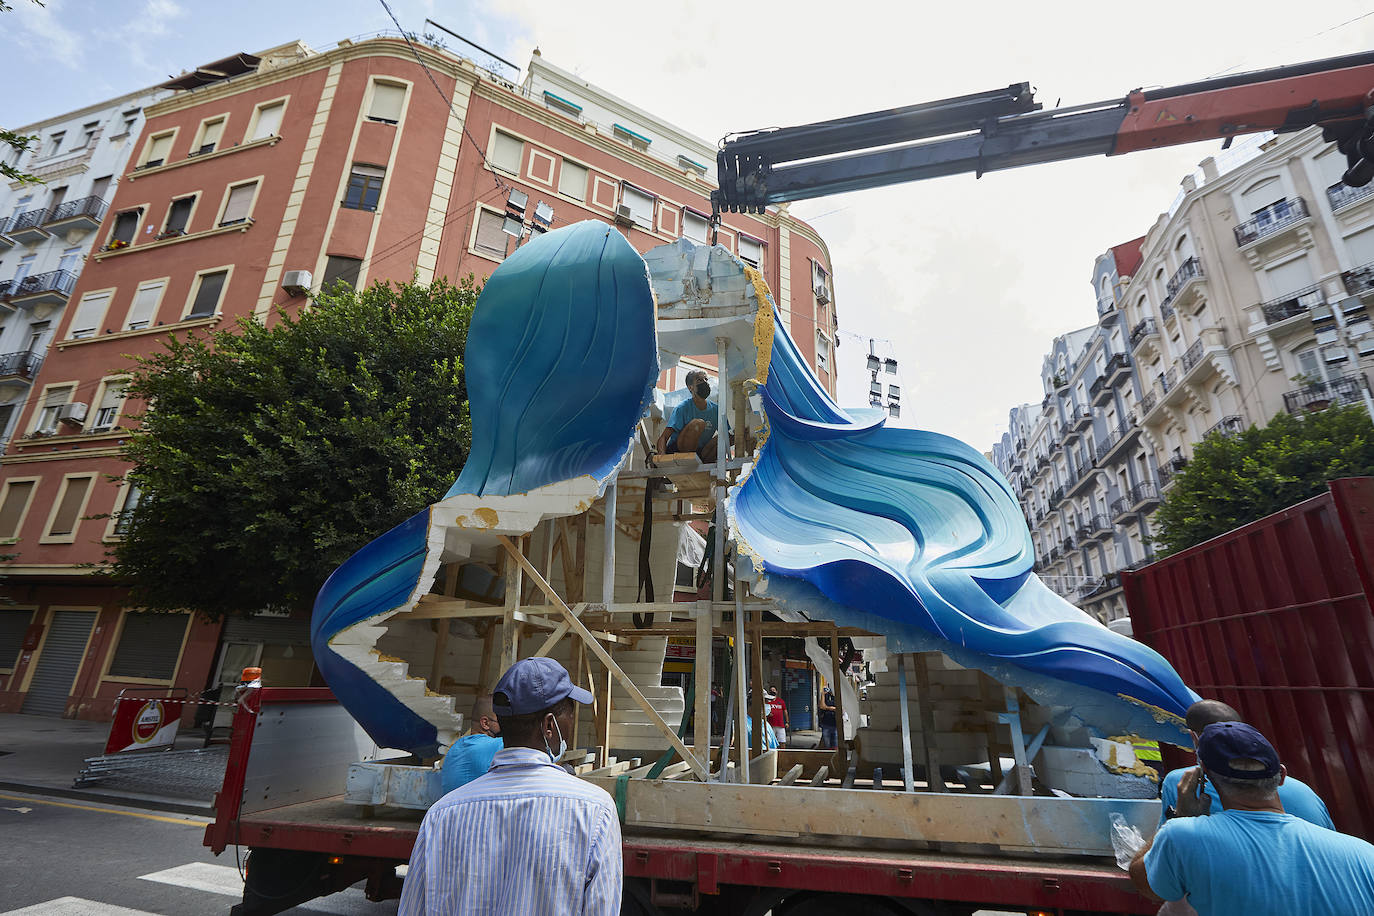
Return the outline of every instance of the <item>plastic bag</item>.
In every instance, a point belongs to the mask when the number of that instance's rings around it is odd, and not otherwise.
[[[1127,870],[1130,863],[1136,855],[1146,844],[1146,840],[1137,828],[1128,824],[1121,813],[1114,813],[1110,816],[1111,826],[1110,836],[1115,855],[1117,865],[1123,870]]]

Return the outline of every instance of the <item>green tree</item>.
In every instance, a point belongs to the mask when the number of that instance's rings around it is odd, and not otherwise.
[[[112,550],[112,574],[131,587],[130,603],[156,610],[193,608],[212,618],[269,607],[308,608],[328,573],[365,543],[442,497],[464,463],[471,441],[462,356],[478,286],[470,275],[455,286],[443,280],[395,287],[377,284],[359,293],[340,284],[296,317],[283,316],[269,327],[247,318],[236,329],[188,339],[170,338],[163,351],[139,360],[128,391],[152,405],[122,451],[134,466],[128,475],[144,495],[122,520],[126,537]]]
[[[1177,552],[1324,492],[1326,482],[1340,477],[1374,475],[1374,427],[1364,406],[1349,406],[1309,412],[1299,417],[1280,412],[1266,427],[1254,426],[1230,438],[1213,434],[1196,445],[1193,457],[1180,473],[1155,517],[1157,532],[1153,542],[1161,556]]]
[[[8,161],[11,153],[5,152],[0,158],[0,178],[6,181],[15,181],[26,184],[33,184],[42,183],[42,180],[31,174],[22,171]],[[15,153],[21,154],[30,148],[31,144],[40,139],[35,135],[24,135],[5,128],[0,128],[0,143],[7,147]],[[14,161],[19,161],[17,156]]]

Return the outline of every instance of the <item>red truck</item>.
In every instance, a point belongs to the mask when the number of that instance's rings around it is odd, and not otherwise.
[[[841,841],[757,841],[746,837],[627,832],[624,836],[625,913],[640,916],[675,913],[811,916],[858,912],[888,916],[966,916],[980,909],[1064,916],[1089,913],[1146,914],[1155,911],[1108,857],[1019,858],[1005,853],[876,850]],[[370,900],[398,898],[402,883],[395,870],[409,858],[422,815],[417,811],[368,810],[345,801],[341,790],[348,765],[364,758],[373,747],[327,688],[264,688],[249,689],[235,715],[228,767],[204,841],[215,853],[247,851],[245,897],[231,912],[236,916],[267,916],[364,881]],[[863,836],[863,823],[855,822],[853,839]]]

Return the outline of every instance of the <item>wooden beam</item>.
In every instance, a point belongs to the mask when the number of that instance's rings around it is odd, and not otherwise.
[[[745,613],[742,600],[742,581],[734,581],[734,593],[736,598],[735,621],[735,655],[733,668],[738,698],[736,710],[738,744],[740,748],[740,777],[743,782],[749,782],[749,748],[747,674],[748,657],[745,636]],[[724,570],[725,566],[722,562],[717,568]]]
[[[669,739],[669,743],[691,764],[694,773],[701,779],[707,779],[707,770],[667,723],[634,683],[615,662],[606,648],[601,645],[557,594],[539,574],[508,537],[498,534],[498,539],[512,558],[520,565],[525,573],[533,578],[561,611],[572,628],[608,670],[609,674],[621,681],[626,690],[646,714],[650,721]]]
[[[905,660],[906,655],[897,655],[898,679],[902,743],[904,788],[906,792],[914,792],[912,748],[907,676]],[[929,702],[923,696],[922,703]]]
[[[511,548],[512,554],[504,560],[505,604],[502,625],[502,645],[500,670],[502,674],[511,667],[518,658],[520,632],[516,614],[519,606],[522,583],[522,564],[518,561],[524,558],[521,550],[512,543]]]
[[[790,786],[800,777],[803,771],[803,766],[800,764],[796,764],[789,769],[780,779],[778,786]]]
[[[847,675],[841,671],[838,637],[833,631],[829,641],[830,646],[831,658],[833,692],[835,697],[835,714],[836,720],[837,750],[846,747],[844,712],[845,714],[844,697],[844,691],[842,686],[841,677],[847,681]]]
[[[492,669],[497,657],[494,648],[496,626],[494,622],[488,626],[483,636],[483,646],[478,681],[481,686],[481,691],[489,693],[494,689],[495,682],[499,677],[499,672],[493,673]]]
[[[943,792],[946,787],[940,771],[940,758],[935,728],[933,703],[931,698],[930,679],[925,654],[915,653],[912,657],[918,692],[918,704],[927,777],[927,785],[932,791]]]
[[[762,636],[756,633],[752,636],[749,644],[750,650],[751,679],[753,683],[753,701],[751,705],[754,725],[751,738],[751,747],[755,755],[762,753],[766,743],[763,736],[763,729],[771,727],[764,714],[762,647]],[[762,611],[755,611],[754,614],[761,617]]]
[[[711,622],[712,618],[709,602],[696,602],[697,617],[694,623],[696,633],[694,687],[695,710],[694,715],[694,735],[697,755],[704,760],[710,760],[711,724],[712,653],[713,639]]]
[[[442,678],[442,667],[446,653],[450,627],[449,620],[438,620],[435,624],[435,640],[430,675],[426,682],[429,690],[437,692]]]
[[[814,787],[824,786],[829,776],[829,767],[823,765],[811,779],[810,784]]]

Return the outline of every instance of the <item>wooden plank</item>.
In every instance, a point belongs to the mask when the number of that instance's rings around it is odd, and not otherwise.
[[[829,766],[822,766],[811,779],[810,784],[813,786],[824,786],[829,776]]]
[[[499,677],[499,672],[494,672],[493,667],[497,659],[494,650],[495,637],[497,626],[494,621],[487,626],[486,631],[483,635],[483,646],[478,681],[484,692],[491,692],[496,681]]]
[[[844,693],[841,680],[842,674],[840,664],[840,656],[837,636],[832,630],[830,637],[830,645],[832,668],[832,689],[835,699],[836,743],[837,749],[845,747]]]
[[[539,574],[509,538],[498,534],[498,539],[508,553],[522,568],[525,574],[532,576],[563,614],[574,630],[608,670],[608,674],[618,679],[634,701],[643,709],[650,721],[668,738],[669,742],[683,758],[691,763],[693,771],[701,779],[709,778],[707,770],[644,696],[638,687],[615,663],[609,651],[601,645],[557,594]]]
[[[897,655],[897,661],[900,711],[899,709],[902,740],[904,787],[906,792],[914,792],[914,784],[912,772],[913,761],[906,663],[906,655]],[[880,777],[876,777],[880,782]]]
[[[442,668],[447,649],[450,626],[448,620],[440,620],[435,622],[435,640],[429,677],[426,684],[430,690],[437,692],[442,678]]]
[[[802,775],[803,768],[801,764],[796,764],[787,771],[781,778],[778,784],[780,786],[791,786]]]
[[[696,655],[694,680],[695,688],[694,735],[697,755],[703,760],[710,760],[711,721],[712,645],[711,609],[708,602],[697,602],[697,617],[694,622],[696,633]]]
[[[523,553],[512,544],[512,555],[503,560],[505,584],[505,608],[502,625],[501,674],[509,669],[519,657],[520,625],[516,619],[516,613],[520,603],[519,599],[522,581],[522,566],[517,558],[523,559]]]
[[[846,773],[842,781],[841,787],[845,789],[852,789],[857,775],[857,767],[852,765],[847,768]]]
[[[734,591],[736,597],[734,663],[733,667],[737,697],[736,715],[737,739],[741,751],[740,755],[741,779],[745,782],[749,782],[749,743],[750,739],[748,731],[748,664],[747,643],[745,639],[745,614],[742,601],[742,581],[734,581]],[[716,566],[723,571],[726,567],[722,562]]]
[[[918,706],[920,714],[924,754],[927,773],[927,784],[932,791],[943,792],[946,787],[940,772],[939,742],[935,735],[933,702],[930,698],[931,692],[931,682],[925,656],[921,653],[912,655],[918,691]]]
[[[619,761],[613,761],[608,764],[586,774],[586,778],[605,777],[614,777],[628,771],[632,768],[641,766],[641,758],[636,757]]]
[[[749,642],[750,653],[750,679],[753,684],[753,694],[751,708],[753,723],[751,739],[751,752],[755,755],[761,754],[766,748],[762,730],[772,727],[768,724],[764,711],[764,687],[762,653],[762,636],[754,635]],[[763,615],[763,611],[753,611],[754,615],[761,619]],[[742,613],[750,614],[747,610]]]

